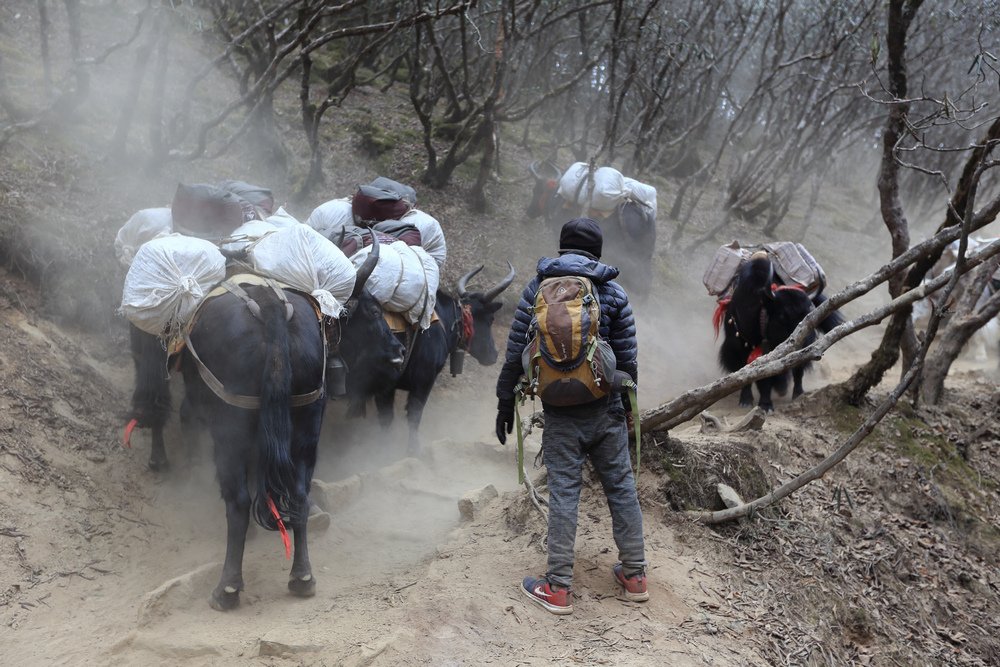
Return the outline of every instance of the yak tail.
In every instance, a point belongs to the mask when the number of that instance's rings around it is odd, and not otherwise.
[[[295,513],[300,511],[293,499],[296,491],[296,469],[291,456],[291,442],[292,428],[290,405],[292,372],[289,348],[289,334],[285,307],[274,298],[261,304],[261,317],[264,323],[265,348],[257,434],[258,459],[257,466],[257,492],[253,504],[253,517],[264,529],[273,530],[278,529],[278,518],[275,513],[294,523],[297,519]]]
[[[846,322],[839,310],[835,310],[819,323],[818,328],[824,333],[828,333],[836,327]],[[818,307],[828,300],[824,294],[817,294],[812,300],[815,307]]]

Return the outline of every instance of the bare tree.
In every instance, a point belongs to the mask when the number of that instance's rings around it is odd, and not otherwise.
[[[996,197],[978,211],[974,211],[975,195],[991,163],[991,155],[1000,141],[1000,116],[983,106],[976,93],[985,79],[979,76],[952,99],[946,93],[937,98],[925,92],[915,99],[907,98],[907,36],[921,4],[920,0],[894,0],[889,4],[886,35],[888,81],[882,85],[887,97],[878,101],[888,107],[889,113],[883,137],[883,154],[879,185],[882,217],[890,233],[894,256],[902,253],[909,245],[909,225],[905,215],[900,185],[901,174],[906,168],[932,178],[935,185],[949,194],[943,220],[938,230],[960,224],[965,218],[975,230],[993,221],[1000,210],[1000,202]],[[879,346],[868,362],[858,369],[841,387],[843,400],[857,406],[904,352],[904,373],[912,361],[915,338],[908,308],[892,315]],[[927,256],[888,285],[892,296],[919,284],[940,256],[940,251]],[[953,188],[939,161],[933,159],[928,167],[915,161],[923,155],[935,156],[943,151],[965,156]],[[983,136],[969,145],[950,147],[938,141],[936,131],[944,126],[952,137],[959,127],[967,138],[985,124],[989,126]],[[951,333],[948,326],[941,334],[942,345],[946,348],[961,339],[972,323],[967,322]],[[983,21],[975,8],[966,8],[966,22],[955,24],[967,33],[970,24]],[[933,357],[927,368],[940,378],[945,357]],[[914,118],[909,112],[914,103],[925,111],[921,117]],[[879,53],[873,49],[873,63]]]

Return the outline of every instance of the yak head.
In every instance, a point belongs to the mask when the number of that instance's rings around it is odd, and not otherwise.
[[[529,219],[534,219],[547,214],[552,207],[558,187],[561,172],[551,161],[535,161],[529,166],[529,170],[535,181],[531,199],[526,212]]]
[[[353,292],[345,306],[342,326],[341,348],[350,369],[362,374],[370,379],[384,379],[402,370],[406,349],[395,336],[384,318],[381,305],[364,288],[379,260],[379,242],[372,231],[372,250],[358,270]]]
[[[762,303],[764,299],[773,299],[773,285],[775,281],[773,265],[766,251],[760,251],[753,254],[739,269],[737,281],[733,296],[734,302],[738,299],[742,301],[752,301],[758,304]]]
[[[514,268],[508,260],[509,273],[499,283],[483,291],[468,291],[468,282],[484,268],[483,264],[464,275],[459,280],[457,286],[458,296],[463,308],[463,319],[471,318],[471,322],[462,322],[468,337],[466,345],[469,352],[479,363],[485,366],[493,365],[497,361],[498,353],[493,336],[492,327],[496,313],[503,305],[502,301],[496,301],[497,297],[511,285],[516,275]]]

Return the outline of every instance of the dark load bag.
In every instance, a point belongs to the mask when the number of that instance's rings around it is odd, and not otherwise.
[[[387,220],[376,224],[372,226],[372,230],[391,236],[396,240],[402,241],[410,246],[422,246],[422,239],[420,231],[415,225],[405,222],[397,220]]]
[[[409,186],[388,178],[380,176],[373,180],[369,185],[373,187],[392,192],[397,194],[412,207],[416,207],[416,193],[415,189]]]
[[[371,245],[372,239],[372,234],[365,228],[354,226],[348,226],[341,229],[339,233],[334,234],[330,239],[349,258],[363,248]],[[380,244],[390,244],[398,240],[393,236],[382,232],[376,232],[375,234]]]
[[[364,226],[387,220],[398,220],[409,211],[409,205],[398,193],[367,185],[360,185],[354,195],[352,201],[352,210],[356,223]]]
[[[220,183],[220,188],[234,194],[241,199],[261,209],[269,215],[274,213],[275,208],[275,204],[272,191],[265,187],[254,185],[241,181],[228,180]]]
[[[174,230],[184,234],[211,240],[226,238],[237,228],[246,222],[259,218],[252,206],[231,192],[210,184],[195,184],[191,185],[179,184],[171,206],[172,219]]]

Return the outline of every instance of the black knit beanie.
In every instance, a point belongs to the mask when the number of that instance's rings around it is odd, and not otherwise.
[[[584,251],[598,260],[602,255],[603,238],[600,226],[595,220],[588,218],[578,218],[565,223],[562,228],[560,233],[559,254],[576,251]]]

